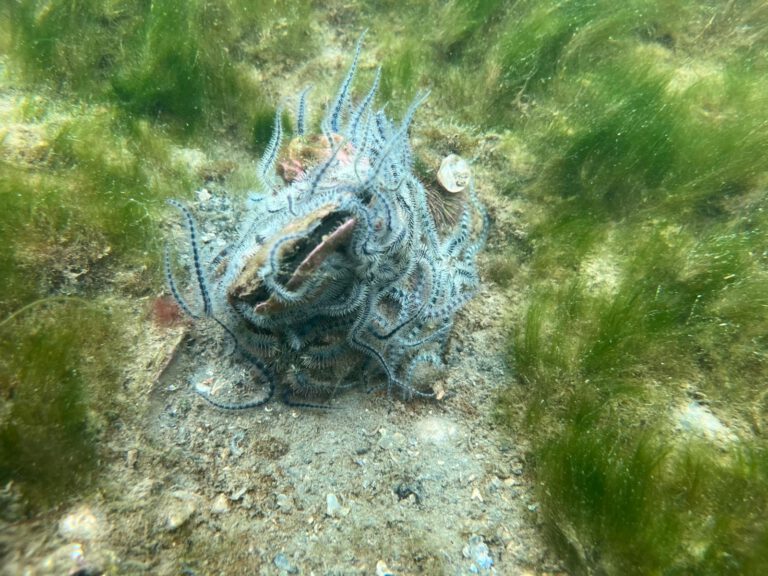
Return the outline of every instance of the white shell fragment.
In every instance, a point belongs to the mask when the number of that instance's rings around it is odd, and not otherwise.
[[[451,193],[457,193],[462,191],[468,186],[471,176],[471,170],[469,165],[465,159],[455,154],[450,154],[443,159],[437,175],[437,180],[445,190]]]

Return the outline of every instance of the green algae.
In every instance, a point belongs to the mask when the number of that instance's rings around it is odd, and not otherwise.
[[[438,105],[467,121],[498,129],[516,129],[536,160],[535,177],[505,191],[527,199],[532,257],[522,264],[509,255],[492,255],[488,273],[497,283],[527,287],[527,304],[511,314],[510,356],[518,381],[502,400],[511,419],[525,406],[526,422],[506,421],[533,439],[532,457],[546,524],[577,570],[611,573],[762,573],[766,564],[765,536],[768,493],[764,472],[766,341],[765,252],[765,184],[768,171],[765,54],[749,30],[763,30],[767,16],[755,2],[739,14],[725,7],[645,1],[616,6],[601,2],[526,2],[488,7],[482,39],[470,30],[453,46],[450,30],[426,31],[413,22],[400,22],[410,33],[395,49],[392,94],[405,92],[409,82],[431,83]],[[739,428],[740,445],[726,448],[679,437],[674,424],[678,407],[700,397]],[[732,496],[726,487],[737,479],[742,491]]]
[[[739,221],[722,223],[705,233],[667,228],[654,232],[647,223],[605,235],[611,239],[599,254],[584,252],[577,273],[565,273],[566,283],[558,287],[543,285],[534,292],[511,349],[519,377],[527,386],[508,397],[516,403],[526,396],[528,426],[536,440],[534,450],[545,513],[554,532],[574,550],[574,557],[582,567],[598,566],[610,573],[644,573],[667,570],[702,573],[761,573],[768,561],[762,541],[768,529],[768,486],[765,482],[764,391],[759,383],[766,372],[767,297],[756,288],[767,281],[763,258],[767,247],[764,236],[745,231]],[[676,408],[700,396],[732,418],[755,427],[752,434],[741,434],[740,444],[724,448],[681,439],[675,427]],[[745,492],[735,496],[729,489],[732,477],[739,477]],[[595,261],[604,264],[597,274],[592,267]],[[694,454],[681,460],[679,452]]]
[[[297,59],[313,46],[306,34],[309,4],[303,1],[287,2],[279,11],[273,2],[192,3],[182,6],[172,2],[84,3],[27,1],[3,5],[0,20],[3,32],[3,127],[0,131],[0,198],[4,207],[0,220],[0,314],[3,343],[2,481],[17,483],[32,509],[53,505],[89,487],[98,474],[104,415],[112,410],[102,393],[113,385],[125,359],[118,335],[125,333],[124,317],[103,299],[107,292],[125,300],[157,292],[162,283],[161,250],[158,221],[166,198],[187,194],[201,178],[219,178],[221,173],[235,172],[235,187],[253,187],[253,177],[229,166],[217,169],[215,157],[192,173],[185,158],[184,142],[209,149],[208,132],[247,135],[272,123],[273,115],[250,71],[259,58]],[[293,20],[276,25],[286,15],[286,9]]]
[[[25,0],[5,7],[11,22],[9,48],[12,66],[24,78],[33,83],[41,82],[63,88],[83,98],[114,102],[128,114],[166,122],[187,133],[219,126],[237,130],[248,126],[251,116],[265,104],[261,89],[247,70],[257,60],[277,57],[295,59],[307,54],[313,47],[312,38],[307,33],[310,17],[310,3],[305,0],[294,0],[277,5],[267,0],[256,2],[105,2],[78,2]]]
[[[364,12],[380,23],[369,34],[384,62],[383,100],[394,100],[394,116],[421,87],[431,87],[435,117],[450,116],[472,125],[517,132],[535,158],[531,179],[516,180],[502,192],[529,200],[531,256],[521,267],[506,246],[488,272],[498,284],[527,285],[526,306],[511,313],[510,357],[516,376],[501,404],[523,404],[544,522],[576,570],[617,574],[646,573],[758,574],[768,572],[768,467],[764,381],[768,369],[765,187],[768,177],[766,11],[760,3],[727,4],[636,0],[618,5],[603,1],[483,2],[371,2]],[[275,111],[247,71],[270,59],[295,64],[312,49],[307,29],[312,12],[308,2],[289,2],[286,21],[273,38],[261,33],[282,18],[268,2],[251,10],[246,3],[115,3],[17,2],[8,8],[15,25],[0,45],[12,56],[9,65],[28,81],[48,84],[105,109],[52,125],[38,164],[3,160],[0,193],[6,210],[0,219],[2,309],[7,315],[33,300],[58,293],[68,276],[56,262],[76,263],[74,270],[93,269],[108,246],[108,265],[157,267],[155,228],[160,201],[194,187],[192,176],[168,165],[174,143],[234,133],[259,151],[268,140]],[[71,316],[66,310],[55,321],[43,318],[44,335],[31,320],[14,327],[13,344],[5,331],[4,396],[16,389],[20,395],[2,429],[5,463],[2,477],[29,481],[45,462],[22,450],[26,435],[39,447],[48,434],[61,434],[60,465],[74,472],[64,484],[71,488],[93,472],[97,457],[89,411],[92,382],[110,379],[71,371],[78,359]],[[673,407],[698,397],[735,424],[740,443],[726,447],[675,436]],[[42,382],[41,394],[54,399],[53,428],[36,431],[29,423],[41,400],[31,382]],[[49,107],[30,97],[22,106],[25,121],[49,122]],[[70,251],[54,254],[46,241],[53,236],[64,239]],[[87,323],[105,328],[100,313],[87,314]],[[151,273],[147,286],[157,289],[160,279]]]
[[[17,484],[31,508],[46,508],[76,494],[81,494],[92,486],[101,452],[99,441],[107,426],[125,350],[119,328],[123,313],[109,304],[94,303],[71,297],[59,297],[36,302],[0,323],[0,393],[4,400],[0,430],[0,484],[12,481]]]
[[[765,411],[763,383],[766,370],[767,300],[757,287],[766,285],[765,193],[768,122],[765,112],[765,55],[756,44],[741,44],[738,59],[715,40],[737,41],[738,34],[722,24],[703,48],[694,44],[690,22],[737,22],[739,16],[692,4],[669,11],[663,3],[622,24],[622,9],[579,12],[576,27],[558,16],[580,3],[539,3],[532,13],[555,13],[553,22],[537,21],[537,30],[553,32],[547,73],[539,78],[535,53],[527,73],[512,67],[508,89],[522,88],[525,99],[525,131],[540,163],[540,174],[524,191],[536,209],[530,236],[534,249],[528,273],[529,296],[509,346],[521,388],[511,387],[504,402],[525,404],[545,520],[577,569],[615,574],[653,573],[760,574],[768,563],[765,545],[768,492],[765,475]],[[700,400],[737,427],[739,442],[727,446],[682,435],[676,425],[679,407]],[[757,9],[740,15],[754,26],[768,17]],[[665,25],[653,15],[664,9]],[[503,107],[495,117],[505,123]]]
[[[177,194],[177,187],[190,181],[187,170],[172,160],[168,141],[141,122],[123,122],[110,108],[75,107],[44,113],[35,121],[27,124],[35,139],[23,150],[8,142],[0,146],[5,155],[3,176],[0,180],[0,197],[7,208],[0,222],[0,235],[5,247],[0,264],[2,271],[0,308],[7,314],[30,299],[42,298],[54,291],[93,290],[97,286],[77,283],[79,275],[87,280],[117,262],[129,267],[148,261],[147,251],[157,252],[156,214],[164,198]]]
[[[539,448],[540,474],[547,478],[547,490],[542,492],[542,504],[549,509],[550,526],[553,536],[571,551],[575,566],[619,574],[676,573],[717,574],[759,574],[767,567],[765,541],[768,529],[764,514],[768,503],[765,487],[767,458],[764,444],[734,447],[726,459],[719,450],[704,442],[693,441],[682,446],[673,446],[653,424],[633,425],[607,410],[591,405],[572,406],[564,433]]]

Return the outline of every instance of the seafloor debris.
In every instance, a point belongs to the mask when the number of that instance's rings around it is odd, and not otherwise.
[[[440,184],[447,192],[454,193],[462,192],[471,184],[471,173],[469,165],[465,159],[455,154],[450,154],[443,159],[437,174],[437,179]]]
[[[285,385],[284,399],[291,404],[291,393],[329,395],[362,379],[380,379],[389,392],[396,389],[405,397],[434,396],[417,377],[421,366],[440,367],[455,314],[475,294],[479,282],[475,258],[485,243],[488,225],[486,213],[475,194],[470,177],[460,194],[457,214],[450,224],[435,223],[425,189],[413,174],[413,162],[407,134],[423,95],[416,97],[399,125],[372,107],[380,80],[380,69],[367,95],[353,106],[350,94],[362,42],[358,42],[352,65],[322,121],[320,135],[307,136],[307,88],[298,96],[296,138],[282,150],[282,110],[277,111],[273,135],[258,168],[266,192],[252,201],[240,217],[238,238],[218,254],[199,241],[196,222],[190,210],[176,201],[170,202],[182,212],[191,244],[187,265],[197,306],[183,294],[171,271],[171,260],[166,251],[165,268],[171,292],[184,312],[195,319],[211,318],[232,341],[266,391],[253,398],[234,402],[219,400],[209,391],[197,391],[213,404],[223,408],[244,408],[262,405],[272,397],[279,381]]]

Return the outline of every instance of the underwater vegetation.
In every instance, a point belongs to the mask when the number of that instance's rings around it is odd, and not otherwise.
[[[101,344],[106,341],[120,342],[119,324],[127,315],[113,302],[93,302],[74,297],[54,297],[28,306],[0,323],[0,390],[4,400],[0,423],[0,483],[16,482],[27,500],[38,506],[52,506],[73,492],[91,488],[97,471],[99,454],[96,441],[108,425],[114,408],[113,396],[126,349],[121,345],[106,347]]]
[[[362,37],[349,70],[321,124],[323,135],[307,135],[307,87],[299,94],[296,116],[296,139],[286,146],[287,154],[281,161],[282,111],[276,113],[274,132],[258,167],[267,194],[253,197],[242,215],[237,238],[217,254],[203,254],[194,217],[184,205],[171,202],[182,212],[189,236],[191,260],[188,264],[200,304],[194,306],[180,292],[166,255],[167,280],[178,305],[192,318],[209,317],[221,326],[256,372],[254,376],[266,386],[266,393],[242,402],[225,402],[201,392],[214,405],[230,409],[260,406],[272,398],[278,378],[289,381],[283,398],[290,404],[289,393],[329,395],[351,384],[363,366],[370,377],[382,375],[389,394],[394,390],[406,397],[433,397],[435,393],[422,391],[414,376],[421,364],[440,366],[456,312],[473,296],[479,283],[475,258],[486,242],[488,219],[469,182],[453,225],[437,226],[424,188],[412,172],[413,157],[407,140],[411,121],[424,96],[417,97],[398,126],[373,107],[379,83],[378,72],[369,93],[354,106],[351,97]]]
[[[370,41],[381,54],[380,99],[391,101],[387,113],[409,120],[408,104],[421,89],[432,87],[429,113],[499,139],[498,156],[492,159],[497,193],[523,204],[527,251],[505,246],[486,275],[518,298],[509,298],[510,385],[500,399],[500,420],[532,442],[528,460],[538,488],[540,518],[577,573],[634,574],[658,573],[768,574],[768,378],[768,211],[765,204],[768,179],[768,11],[764,2],[555,0],[533,1],[431,1],[334,3],[334,18],[370,27]],[[165,200],[193,189],[205,177],[175,160],[179,146],[209,148],[216,140],[246,141],[260,153],[269,147],[282,80],[253,75],[269,63],[290,70],[312,52],[326,13],[307,2],[191,2],[17,2],[0,6],[4,86],[14,85],[12,115],[3,108],[0,178],[0,230],[0,318],[1,479],[20,483],[32,500],[44,493],[59,501],[99,469],[96,439],[104,426],[93,408],[103,392],[112,390],[120,358],[105,358],[84,331],[120,340],[119,321],[98,311],[105,288],[124,300],[163,290],[158,231]],[[320,205],[291,207],[310,217],[288,242],[277,246],[265,280],[285,289],[309,249],[326,245],[321,238],[353,217],[336,202],[321,216]],[[361,341],[373,351],[351,350],[382,373],[385,364],[403,383],[401,357],[368,332]],[[321,138],[306,148],[322,154],[314,175],[334,153],[339,161],[349,150]],[[381,336],[400,325],[388,302],[372,329]],[[255,269],[249,305],[267,304],[272,296]],[[691,424],[690,415],[704,413],[721,425],[722,435]],[[215,277],[204,277],[215,306],[230,306]],[[282,294],[308,303],[313,285],[302,283]],[[38,129],[25,147],[13,144],[19,124]],[[393,190],[364,211],[392,213]],[[255,216],[288,197],[258,200],[249,209]],[[344,317],[325,345],[338,344],[351,325]],[[267,217],[272,237],[287,225],[278,212]],[[287,321],[259,333],[285,341]],[[49,460],[70,475],[59,485],[48,469]],[[47,298],[95,296],[85,313],[80,302]],[[264,154],[290,170],[288,153]],[[285,358],[305,351],[301,332]],[[294,362],[305,375],[318,379],[318,368]],[[249,247],[228,236],[241,261]],[[61,440],[54,455],[42,444],[47,437]],[[38,423],[40,410],[51,410],[50,428]],[[528,159],[524,176],[515,170],[520,152]],[[402,341],[414,326],[406,322],[395,334]],[[389,188],[398,180],[382,165]],[[404,126],[385,121],[390,136]],[[201,246],[203,262],[216,257]],[[352,271],[340,270],[347,287]]]
[[[416,33],[418,25],[394,9],[388,12],[403,39],[390,52],[390,66],[401,72],[387,88],[393,94],[423,83],[431,84],[439,106],[499,137],[498,189],[516,202],[525,201],[526,252],[509,249],[495,256],[488,276],[511,291],[524,292],[523,306],[508,310],[510,362],[517,374],[502,400],[501,420],[534,440],[530,456],[541,498],[541,517],[577,572],[617,574],[678,573],[717,574],[761,574],[768,569],[768,511],[767,444],[768,306],[767,293],[768,75],[768,12],[764,3],[669,2],[646,0],[624,2],[554,1],[421,3],[416,11],[439,13],[441,26],[432,33]],[[739,440],[724,442],[712,432],[686,430],[690,406],[712,416]],[[522,150],[527,164],[523,178],[515,169]]]
[[[303,39],[309,2],[286,2],[279,11],[273,3],[77,2],[24,1],[0,5],[0,238],[0,337],[4,343],[0,370],[0,454],[1,482],[13,481],[27,498],[30,509],[52,506],[91,485],[88,480],[97,477],[101,445],[108,430],[102,418],[126,358],[121,351],[133,338],[126,334],[126,315],[138,323],[150,316],[136,311],[136,300],[157,293],[163,281],[157,226],[166,199],[190,188],[202,178],[239,177],[238,169],[212,152],[213,161],[191,169],[185,158],[185,144],[205,146],[203,136],[236,132],[248,141],[262,123],[271,124],[274,108],[266,105],[259,86],[248,73],[262,59],[292,60],[311,48],[311,38]],[[92,334],[100,334],[113,344],[111,355]],[[98,365],[94,370],[82,368],[88,361]],[[293,19],[274,26],[288,14]]]
[[[246,129],[265,107],[260,87],[249,72],[252,66],[266,59],[296,59],[312,50],[312,37],[306,33],[311,4],[305,0],[240,2],[174,1],[79,2],[25,0],[5,4],[11,24],[8,50],[22,78],[62,87],[85,99],[97,98],[113,103],[126,113],[162,121],[183,132],[214,128],[230,130]]]
[[[519,263],[523,278],[510,281],[513,286],[526,286],[526,303],[511,317],[510,357],[520,385],[510,387],[504,399],[505,421],[532,434],[531,456],[546,523],[577,571],[614,574],[681,573],[712,574],[760,574],[768,568],[767,406],[768,340],[766,184],[768,180],[768,130],[764,4],[748,3],[740,7],[691,3],[634,2],[616,9],[599,2],[521,3],[499,19],[499,42],[489,53],[501,55],[511,45],[518,56],[497,71],[502,82],[488,93],[503,108],[487,121],[518,128],[538,163],[538,175],[516,192],[529,199],[531,258]],[[505,40],[505,24],[518,27],[515,40]],[[544,62],[537,62],[539,50],[549,50]]]
[[[144,296],[161,277],[159,258],[147,258],[146,246],[152,243],[151,204],[169,193],[173,185],[188,178],[185,170],[170,160],[165,138],[150,133],[145,123],[126,126],[108,110],[76,104],[77,117],[47,106],[40,96],[25,96],[3,108],[0,150],[0,201],[4,207],[0,221],[0,239],[4,245],[0,255],[0,342],[0,396],[3,406],[0,427],[0,482],[13,481],[33,508],[52,506],[73,493],[88,488],[98,472],[99,442],[107,429],[105,417],[126,356],[122,353],[131,339],[126,333],[127,299]]]

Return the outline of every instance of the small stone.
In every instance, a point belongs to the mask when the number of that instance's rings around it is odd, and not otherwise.
[[[159,483],[150,478],[145,478],[132,485],[129,491],[129,499],[137,501],[145,501],[154,493],[158,492]]]
[[[699,437],[719,445],[724,446],[737,441],[737,436],[714,415],[707,407],[702,405],[695,401],[692,401],[677,410],[677,428],[682,431]]]
[[[189,503],[184,503],[166,512],[164,524],[165,530],[171,532],[177,530],[187,522],[195,512],[194,506]]]
[[[230,495],[230,499],[233,501],[237,501],[241,499],[245,495],[247,491],[247,487],[243,487],[238,490],[234,492]]]
[[[394,491],[400,501],[405,500],[409,503],[414,504],[419,504],[421,501],[421,489],[418,482],[413,484],[407,483],[401,483],[396,486]]]
[[[214,500],[211,507],[211,512],[214,514],[224,514],[229,512],[230,510],[229,500],[225,494],[220,493]]]
[[[117,573],[117,555],[111,550],[88,546],[86,551],[81,543],[73,543],[59,547],[39,561],[36,566],[23,568],[12,564],[3,566],[3,574],[33,574],[38,576],[81,575],[86,576]]]
[[[395,574],[389,569],[387,565],[383,560],[379,560],[376,565],[376,576],[395,576]]]
[[[166,531],[175,531],[186,523],[193,515],[196,511],[196,502],[197,496],[191,493],[183,491],[177,491],[173,493],[175,499],[167,505],[162,514],[164,527]]]
[[[332,517],[339,513],[341,509],[341,506],[337,498],[334,494],[328,494],[326,498],[327,508],[326,514],[331,517]]]
[[[494,563],[488,547],[484,542],[481,536],[473,535],[469,540],[468,544],[462,550],[464,557],[472,561],[472,565],[470,571],[477,574],[494,574],[496,570],[492,568]]]
[[[501,479],[495,476],[493,476],[487,485],[488,492],[497,492],[503,485]]]
[[[129,468],[135,468],[137,462],[138,456],[138,449],[131,449],[126,452],[126,463]]]
[[[417,437],[420,441],[436,445],[443,445],[455,441],[458,437],[459,428],[456,423],[447,418],[436,416],[429,416],[422,419],[416,423],[415,429]]]
[[[298,568],[290,564],[288,558],[282,553],[278,553],[274,559],[274,563],[277,568],[281,570],[285,571],[290,574],[295,574],[299,572]]]
[[[401,432],[397,432],[390,434],[383,428],[380,432],[381,437],[378,443],[379,447],[386,450],[403,449],[406,444],[406,438]]]
[[[83,504],[62,518],[59,522],[58,529],[61,536],[67,540],[81,540],[90,541],[94,540],[104,533],[105,528],[90,507]]]
[[[293,511],[294,506],[292,498],[290,496],[281,493],[276,495],[276,503],[277,507],[281,512],[285,513],[289,513]]]
[[[340,517],[345,516],[349,513],[349,509],[342,506],[339,501],[335,494],[329,493],[326,498],[327,509],[326,510],[326,515],[330,517]]]

